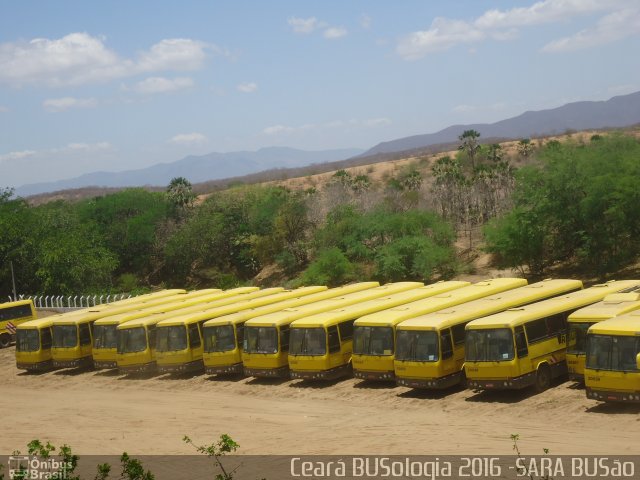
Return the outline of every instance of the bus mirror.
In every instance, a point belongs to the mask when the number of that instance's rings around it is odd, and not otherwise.
[[[636,357],[636,361],[637,369],[640,370],[640,353],[638,353]]]

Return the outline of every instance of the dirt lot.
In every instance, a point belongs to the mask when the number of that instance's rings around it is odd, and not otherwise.
[[[0,440],[0,454],[23,448],[32,439],[50,440],[56,444],[68,443],[80,454],[118,454],[125,450],[134,454],[193,453],[181,440],[185,433],[201,444],[228,432],[241,446],[241,452],[247,454],[484,454],[511,454],[510,433],[520,433],[523,454],[541,454],[543,448],[549,448],[553,454],[637,454],[640,441],[640,407],[603,405],[586,399],[583,390],[574,388],[567,381],[537,396],[527,392],[495,392],[478,394],[462,389],[439,394],[412,391],[407,388],[366,383],[353,379],[327,384],[315,384],[298,381],[266,382],[245,379],[221,380],[202,375],[176,378],[165,375],[132,379],[109,372],[57,371],[38,375],[21,373],[15,366],[13,347],[0,351],[0,381],[6,429]]]

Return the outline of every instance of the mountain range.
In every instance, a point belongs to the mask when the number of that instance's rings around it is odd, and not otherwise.
[[[465,130],[477,130],[481,135],[481,139],[516,139],[564,133],[568,130],[619,128],[640,124],[640,91],[627,95],[617,96],[605,101],[584,101],[569,103],[560,107],[537,111],[529,111],[514,117],[489,124],[453,125],[434,133],[410,136],[380,143],[365,152],[359,149],[342,149],[319,151],[307,151],[284,147],[269,147],[258,150],[221,153],[216,152],[199,156],[188,156],[175,162],[158,164],[142,169],[118,172],[96,172],[65,180],[26,185],[16,189],[17,195],[26,196],[66,189],[88,187],[165,186],[174,177],[183,176],[193,183],[244,176],[266,170],[294,168],[311,165],[342,161],[356,156],[364,160],[368,157],[376,157],[378,162],[389,154],[454,143]]]

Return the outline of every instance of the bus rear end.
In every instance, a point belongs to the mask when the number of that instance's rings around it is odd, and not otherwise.
[[[38,318],[35,311],[32,300],[21,300],[13,302],[0,303],[0,348],[8,348],[12,342],[15,341],[17,328],[21,324]]]

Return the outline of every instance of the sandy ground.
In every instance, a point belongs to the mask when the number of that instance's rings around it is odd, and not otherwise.
[[[118,454],[125,450],[137,454],[172,454],[193,452],[181,440],[185,433],[201,444],[218,438],[221,433],[228,433],[241,445],[243,454],[483,454],[511,454],[510,434],[519,433],[524,454],[541,454],[543,448],[549,448],[553,454],[637,454],[640,441],[640,407],[604,405],[586,399],[583,391],[566,382],[538,395],[527,392],[495,392],[478,394],[461,389],[439,394],[413,391],[407,388],[364,383],[353,378],[325,385],[295,381],[220,380],[202,375],[176,378],[167,375],[132,379],[110,372],[59,371],[36,375],[21,373],[14,365],[14,346],[0,351],[0,389],[6,417],[9,408],[12,426],[0,438],[0,453],[21,449],[32,439],[50,440],[55,444],[68,443],[80,454]]]

